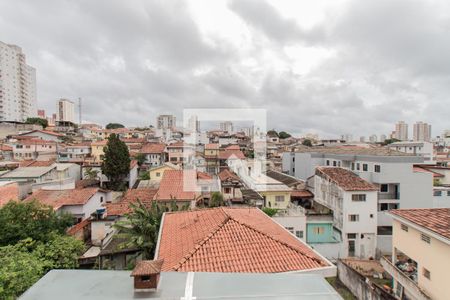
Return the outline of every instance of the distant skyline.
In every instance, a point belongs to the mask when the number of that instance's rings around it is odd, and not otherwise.
[[[447,35],[450,24],[450,3],[446,1],[388,0],[375,1],[341,0],[295,1],[282,0],[190,1],[85,1],[29,0],[21,1],[5,0],[0,2],[0,41],[22,47],[28,63],[37,69],[37,105],[51,115],[59,98],[83,99],[83,121],[101,123],[118,122],[128,126],[154,125],[158,114],[174,114],[181,121],[183,108],[267,108],[269,127],[295,134],[316,133],[324,137],[337,137],[351,133],[354,137],[387,134],[394,130],[396,121],[403,120],[411,126],[419,120],[433,125],[433,137],[450,128],[448,117],[450,113],[450,40]]]

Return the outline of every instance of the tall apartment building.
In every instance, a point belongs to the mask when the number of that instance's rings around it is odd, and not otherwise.
[[[23,122],[29,117],[35,117],[37,112],[36,105],[36,70],[32,67],[26,64],[26,59],[20,47],[0,42],[0,121],[10,121]]]
[[[404,121],[400,121],[396,124],[395,129],[395,138],[402,141],[407,141],[408,139],[408,123],[407,125]]]
[[[168,129],[175,128],[176,126],[176,117],[172,115],[159,115],[157,118],[157,128],[160,129]]]
[[[230,121],[224,121],[226,122],[221,122],[220,125],[220,130],[225,131],[229,133],[233,133],[234,131],[233,123]]]
[[[365,180],[379,187],[378,196],[378,211],[377,221],[378,225],[377,246],[381,252],[390,253],[392,238],[392,218],[385,214],[386,210],[401,208],[431,208],[433,204],[433,177],[431,173],[415,172],[413,164],[423,164],[425,160],[423,156],[404,153],[384,148],[370,148],[350,149],[335,147],[327,147],[323,148],[317,148],[303,149],[297,152],[284,152],[282,158],[282,168],[283,172],[300,179],[305,180],[315,175],[316,167],[323,166],[333,166],[340,167],[350,170]]]
[[[431,139],[431,125],[428,124],[420,121],[420,122],[415,123],[413,126],[413,137],[414,141],[425,141],[429,142]]]
[[[66,99],[60,99],[57,103],[57,121],[61,121],[75,123],[75,106],[74,102],[71,101]]]

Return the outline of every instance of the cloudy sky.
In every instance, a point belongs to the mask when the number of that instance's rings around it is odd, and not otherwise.
[[[352,132],[353,136],[390,133],[396,121],[404,120],[410,123],[421,120],[433,124],[433,136],[450,127],[450,1],[384,0],[303,0],[249,0],[141,1],[83,0],[77,1],[51,0],[0,0],[0,41],[20,45],[26,54],[28,63],[37,68],[38,88],[38,107],[54,112],[57,98],[83,99],[83,120],[97,123],[121,122],[129,126],[154,124],[156,115],[163,113],[174,113],[181,119],[183,108],[266,108],[268,112],[268,127],[300,134],[314,132],[330,137]]]

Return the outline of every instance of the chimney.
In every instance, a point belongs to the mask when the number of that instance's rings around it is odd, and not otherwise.
[[[130,276],[134,277],[134,289],[138,291],[145,291],[151,289],[157,289],[158,284],[162,265],[164,260],[144,260],[137,263]]]

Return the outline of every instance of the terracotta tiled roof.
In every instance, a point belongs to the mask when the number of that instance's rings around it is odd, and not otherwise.
[[[147,143],[149,144],[144,144],[140,150],[140,153],[151,154],[159,154],[164,152],[166,146],[164,145],[166,144],[152,143]]]
[[[376,186],[366,181],[349,170],[338,167],[316,167],[316,174],[322,177],[327,178],[336,184],[344,190],[349,191],[374,191],[379,189]]]
[[[100,189],[96,187],[91,187],[87,188],[66,190],[45,190],[41,189],[36,191],[31,195],[27,197],[24,201],[31,201],[35,199],[41,203],[45,205],[51,206],[55,209],[58,209],[63,206],[79,205],[83,205],[87,203],[91,197]]]
[[[297,197],[306,198],[310,198],[314,196],[310,191],[306,190],[293,190],[291,193],[291,197]]]
[[[256,208],[229,208],[222,207],[218,208],[171,213],[165,213],[161,230],[160,245],[158,251],[158,259],[164,259],[163,271],[196,272],[233,272],[266,273],[288,272],[293,271],[311,269],[329,266],[327,262],[318,256],[314,251],[275,222],[260,210]]]
[[[10,146],[5,144],[0,144],[0,151],[11,151],[14,149]]]
[[[225,181],[229,179],[236,180],[238,180],[239,182],[240,178],[233,172],[232,172],[228,169],[223,169],[218,175],[220,181]]]
[[[61,137],[65,135],[61,134],[55,132],[43,130],[34,130],[32,131],[20,134],[21,135],[28,135],[33,133],[38,132],[54,136]]]
[[[21,167],[44,167],[53,165],[56,162],[53,160],[45,161],[27,160],[25,161],[21,161],[19,165]]]
[[[390,210],[389,213],[416,224],[420,226],[436,233],[450,240],[450,208],[433,208],[431,209],[406,209]]]
[[[11,182],[13,183],[8,183],[0,186],[0,208],[5,205],[10,201],[18,201],[19,199],[19,188],[17,183],[15,182]]]
[[[210,174],[203,172],[198,171],[197,174],[197,179],[213,179],[213,178]]]
[[[100,141],[96,141],[91,143],[92,146],[106,146],[108,141],[106,140],[102,140]]]
[[[191,170],[166,170],[163,174],[158,191],[155,196],[153,200],[164,201],[169,201],[173,200],[182,201],[189,201],[197,199],[197,193],[192,190],[195,190],[197,177],[195,171]],[[188,181],[184,182],[184,176]]]
[[[205,149],[212,150],[218,150],[220,147],[221,146],[217,143],[210,143],[212,144],[207,144],[205,145]]]
[[[127,144],[132,143],[145,143],[146,141],[146,139],[144,138],[121,138],[121,142],[122,141]]]
[[[414,172],[427,173],[431,173],[435,179],[436,178],[445,177],[445,175],[432,171],[426,168],[423,168],[418,166],[414,166],[413,169]]]
[[[17,144],[28,145],[56,145],[56,142],[52,141],[45,140],[32,138],[33,139],[26,139],[22,140]]]
[[[163,260],[151,260],[153,261],[148,260],[138,261],[130,276],[141,276],[157,274],[161,272],[161,268],[163,263]]]
[[[219,152],[219,159],[221,159],[225,160],[233,157],[233,155],[235,159],[245,159],[245,156],[242,151],[238,150],[225,150]]]
[[[173,147],[179,147],[177,148],[181,147],[184,147],[184,143],[182,142],[177,142],[167,145],[168,148]]]
[[[126,192],[124,196],[120,202],[106,204],[107,215],[116,216],[121,216],[126,214],[131,211],[129,204],[136,202],[138,198],[142,203],[148,207],[150,207],[153,198],[157,191],[156,189],[144,188],[138,189],[130,189]]]
[[[91,221],[90,219],[86,219],[80,222],[81,223],[76,224],[68,229],[67,232],[67,234],[71,235],[75,235],[77,233],[81,230],[82,230],[86,227],[90,225]]]

